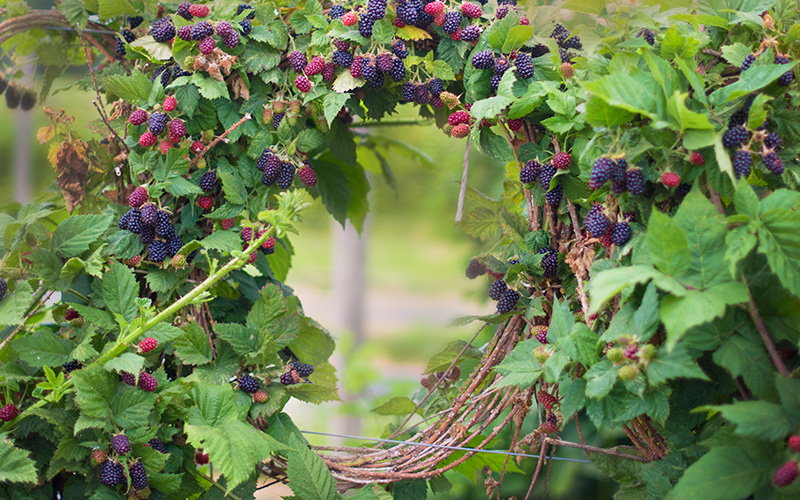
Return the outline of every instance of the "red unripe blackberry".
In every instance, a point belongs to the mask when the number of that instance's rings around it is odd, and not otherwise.
[[[203,142],[199,141],[194,141],[191,146],[190,148],[192,152],[198,154],[202,152],[205,146],[204,146]]]
[[[178,38],[185,41],[192,41],[192,25],[186,25],[178,28],[176,33]]]
[[[171,121],[168,128],[169,141],[173,143],[177,143],[181,141],[184,137],[186,133],[186,129],[184,124],[181,120],[176,118]]]
[[[254,402],[259,403],[263,403],[268,401],[269,400],[269,396],[266,392],[259,390],[253,394],[253,398]]]
[[[661,182],[666,186],[671,188],[677,186],[680,182],[680,178],[677,173],[671,172],[664,172],[661,177]]]
[[[323,58],[319,56],[314,56],[308,63],[305,67],[304,73],[308,76],[313,76],[322,72],[325,62]]]
[[[558,400],[554,395],[550,394],[545,391],[537,391],[537,400],[541,406],[550,411],[554,406],[558,404]]]
[[[153,449],[163,454],[168,454],[168,452],[164,444],[161,440],[157,438],[152,438],[148,443],[149,446]]]
[[[498,300],[501,298],[508,288],[506,283],[502,280],[497,280],[492,283],[489,289],[488,294],[490,298],[494,300]]]
[[[633,344],[628,346],[624,348],[623,354],[627,359],[634,360],[638,359],[639,351],[638,345]]]
[[[123,434],[119,434],[112,437],[110,444],[115,453],[121,455],[125,455],[130,452],[130,442],[127,436]]]
[[[157,140],[156,136],[148,130],[141,135],[139,141],[139,145],[143,147],[151,147],[156,144]]]
[[[362,64],[363,58],[360,56],[355,56],[350,67],[350,73],[353,78],[361,78],[363,73]]]
[[[476,4],[468,2],[466,2],[461,5],[461,10],[464,15],[470,18],[480,18],[482,14],[482,10],[480,6]]]
[[[210,10],[207,5],[199,4],[191,4],[189,7],[189,13],[193,16],[202,18],[207,16],[209,14]]]
[[[169,150],[173,147],[171,143],[167,140],[161,140],[159,144],[159,151],[164,155],[168,154]]]
[[[138,387],[148,392],[154,392],[158,386],[158,382],[155,377],[148,373],[144,371],[140,373],[138,383]]]
[[[223,230],[228,230],[232,228],[235,224],[236,220],[235,218],[226,218],[221,220],[221,225]]]
[[[627,222],[618,222],[614,224],[612,229],[610,233],[611,237],[613,243],[618,246],[622,246],[626,244],[630,239],[632,235],[632,230],[630,226]]]
[[[71,308],[68,308],[65,312],[65,320],[69,321],[75,319],[76,319],[81,316],[80,315],[77,311]]]
[[[148,119],[148,114],[146,110],[140,109],[135,109],[129,117],[129,122],[134,125],[138,126],[144,124]]]
[[[315,173],[312,167],[307,165],[298,170],[297,174],[300,179],[305,185],[310,187],[315,186],[317,182],[317,178]]]
[[[474,279],[482,275],[486,274],[486,266],[474,258],[470,260],[470,261],[466,269],[465,274],[468,279]]]
[[[107,459],[107,451],[95,448],[91,453],[91,457],[95,464],[100,464]]]
[[[535,336],[536,340],[543,344],[548,344],[549,342],[547,338],[548,328],[545,326],[541,325],[534,327]]]
[[[596,190],[603,186],[611,178],[612,170],[615,166],[615,162],[609,158],[601,157],[596,160],[593,165],[590,176],[589,187],[592,190]]]
[[[138,347],[141,352],[146,353],[151,351],[157,347],[157,339],[150,337],[146,337],[140,341]]]
[[[457,138],[463,138],[469,136],[470,129],[468,125],[464,124],[460,124],[453,127],[451,133],[452,137]]]
[[[131,486],[136,490],[141,490],[147,487],[148,479],[144,466],[140,461],[137,461],[131,465],[130,464],[129,470],[131,481]]]
[[[241,236],[244,241],[249,243],[253,241],[252,234],[253,236],[253,231],[251,227],[243,227],[241,231]]]
[[[162,108],[165,111],[172,111],[176,108],[177,102],[176,98],[173,96],[166,96]]]
[[[214,199],[209,196],[202,196],[198,198],[197,205],[203,209],[204,210],[209,210],[213,205],[213,200]]]
[[[789,486],[798,476],[798,461],[788,461],[775,472],[773,479],[774,484],[778,486]]]
[[[203,191],[208,192],[213,190],[217,181],[217,177],[215,171],[211,170],[204,173],[200,181],[200,187]]]
[[[257,252],[253,252],[249,255],[247,263],[252,264],[257,260]],[[246,250],[246,245],[244,248],[243,246],[243,251]]]
[[[492,69],[494,65],[494,57],[493,53],[489,50],[485,50],[479,52],[474,55],[471,62],[473,66],[477,69]]]
[[[695,151],[691,153],[690,160],[688,161],[694,165],[700,166],[705,164],[705,159],[702,154],[696,151]]]
[[[124,466],[116,461],[107,459],[102,463],[98,469],[98,478],[101,484],[111,487],[126,483],[126,479],[124,473]]]
[[[631,194],[636,195],[643,195],[645,191],[644,180],[644,175],[641,169],[637,168],[630,168],[626,173],[626,185],[627,189]]]
[[[788,442],[788,446],[790,447],[796,452],[800,453],[800,435],[794,435],[789,438]]]
[[[12,420],[17,417],[18,413],[18,409],[15,404],[9,403],[0,408],[0,418],[3,422],[7,422]]]
[[[198,45],[199,50],[201,54],[209,54],[213,52],[216,45],[213,37],[209,36],[200,41]]]
[[[557,423],[553,423],[548,421],[546,421],[539,426],[539,431],[546,434],[554,434],[558,432],[558,427]]]
[[[355,25],[358,21],[358,17],[357,16],[354,12],[351,11],[346,13],[342,16],[342,23],[346,26],[351,26]]]
[[[148,192],[146,187],[142,186],[138,186],[129,196],[129,205],[134,208],[139,208],[148,200],[149,196]]]
[[[199,465],[203,465],[209,463],[210,459],[210,458],[209,454],[203,452],[203,449],[198,449],[195,453],[195,463]]]
[[[304,75],[298,75],[295,79],[294,84],[297,89],[301,92],[306,93],[310,91],[312,87],[310,80]]]
[[[552,161],[553,165],[558,169],[568,169],[571,163],[571,158],[569,154],[564,152],[558,152],[554,157]]]
[[[448,116],[447,120],[449,125],[455,126],[459,124],[468,124],[470,119],[470,114],[466,111],[457,111]]]
[[[254,393],[260,389],[260,383],[256,379],[249,375],[245,375],[238,378],[238,385],[241,390],[246,393],[250,394]]]
[[[445,8],[445,4],[438,0],[436,0],[424,6],[424,12],[432,16],[434,16],[443,12]]]

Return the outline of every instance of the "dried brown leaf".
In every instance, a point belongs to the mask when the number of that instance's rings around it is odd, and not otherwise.
[[[85,152],[85,145],[80,141],[76,141],[76,146],[68,142],[63,142],[57,154],[55,167],[59,174],[57,181],[58,186],[62,191],[68,211],[72,213],[75,207],[83,200],[84,196],[88,173],[88,163],[84,156]]]

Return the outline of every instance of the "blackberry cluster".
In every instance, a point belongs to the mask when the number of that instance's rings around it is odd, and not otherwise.
[[[238,385],[241,390],[246,393],[250,394],[254,393],[260,389],[260,383],[256,379],[249,375],[245,375],[238,378]]]
[[[83,367],[82,363],[81,363],[76,360],[71,360],[71,361],[64,363],[62,366],[64,373],[69,373],[76,370],[80,369]]]
[[[508,289],[503,293],[502,297],[498,300],[497,309],[498,313],[503,314],[507,313],[512,311],[518,300],[520,296],[518,292],[512,289]]]
[[[152,438],[148,443],[149,446],[153,449],[163,454],[168,454],[168,452],[164,444],[161,440],[157,438]]]
[[[752,164],[752,155],[748,150],[740,149],[735,153],[733,161],[733,168],[734,174],[737,179],[742,178],[746,178],[750,175]]]
[[[131,480],[131,486],[136,490],[142,490],[147,487],[148,483],[148,478],[144,466],[140,461],[137,461],[129,467],[129,471]]]
[[[114,451],[116,453],[120,455],[125,455],[130,452],[130,448],[131,448],[129,439],[126,435],[122,434],[118,434],[113,437],[110,442],[111,447]]]
[[[291,369],[296,371],[300,377],[305,378],[309,376],[314,373],[314,368],[311,364],[307,364],[297,361],[293,361],[289,363]]]
[[[613,225],[611,233],[611,238],[613,243],[618,246],[622,246],[626,244],[630,239],[632,235],[632,230],[630,226],[627,222],[618,222]]]
[[[170,17],[166,17],[156,21],[152,26],[151,33],[155,41],[162,43],[170,42],[169,41],[176,36],[176,30]]]
[[[544,247],[539,250],[537,254],[544,255],[541,261],[541,265],[545,276],[553,276],[556,274],[558,265],[558,254],[556,250],[549,248]]]
[[[652,46],[655,44],[655,33],[651,30],[647,28],[642,28],[636,36],[643,37],[648,44]]]
[[[470,261],[466,269],[465,274],[468,279],[474,279],[482,275],[486,274],[486,266],[476,259],[472,258]]]
[[[750,135],[747,129],[744,126],[738,125],[728,129],[723,136],[722,141],[724,146],[730,148],[736,147],[742,144],[748,140]]]
[[[159,112],[155,112],[150,115],[148,122],[148,128],[151,133],[157,136],[163,133],[166,127],[168,122],[168,117],[164,114]]]
[[[589,183],[589,188],[592,190],[596,190],[603,186],[607,181],[611,179],[612,170],[617,166],[613,159],[602,157],[596,160],[593,165],[591,171]]]
[[[98,478],[101,484],[111,487],[127,483],[124,471],[124,466],[115,460],[107,460],[102,463],[98,469]]]
[[[570,35],[570,33],[563,24],[557,22],[549,38],[555,39],[560,46]]]
[[[492,69],[494,66],[494,57],[493,53],[489,50],[485,50],[477,53],[472,57],[472,65],[477,69]]]
[[[517,73],[520,78],[529,78],[533,77],[534,73],[534,69],[532,61],[531,56],[525,53],[523,53],[518,55],[515,61],[515,65]]]
[[[492,283],[489,289],[488,294],[491,299],[495,300],[499,300],[503,295],[508,288],[506,283],[502,280],[497,280]]]
[[[533,184],[538,179],[541,167],[541,165],[535,160],[531,160],[526,162],[524,167],[520,172],[519,179],[521,183],[526,184]]]
[[[564,42],[561,46],[565,49],[571,49],[580,50],[582,49],[582,45],[580,41],[580,37],[576,35],[570,38]]]

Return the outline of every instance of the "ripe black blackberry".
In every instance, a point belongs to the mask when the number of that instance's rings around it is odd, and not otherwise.
[[[120,58],[125,56],[126,54],[126,49],[125,45],[121,39],[117,39],[116,42],[115,48],[115,52]]]
[[[784,171],[784,162],[773,150],[764,155],[763,160],[765,167],[772,173],[776,175],[781,175]]]
[[[304,69],[308,62],[305,54],[296,50],[291,52],[288,56],[288,61],[293,70],[298,73],[302,73]]]
[[[544,255],[541,261],[541,266],[544,272],[544,276],[552,276],[556,274],[558,266],[558,255],[557,251],[551,248],[544,247],[539,249],[538,254]]]
[[[391,46],[391,50],[394,55],[399,58],[404,59],[409,55],[409,53],[405,44],[402,40],[398,40]]]
[[[429,96],[426,84],[420,84],[416,86],[415,101],[420,104],[426,104],[429,100]]]
[[[174,227],[171,223],[171,216],[168,211],[163,210],[159,210],[156,215],[157,215],[156,222],[156,234],[163,237],[171,237],[174,233]]]
[[[147,225],[145,224],[142,228],[140,235],[140,240],[142,244],[148,245],[154,241],[156,235],[155,226],[151,225]]]
[[[129,26],[130,29],[134,29],[138,27],[144,21],[143,17],[139,16],[134,16],[130,17],[130,16],[127,18]]]
[[[406,68],[404,63],[402,59],[395,58],[392,62],[392,67],[390,72],[390,76],[393,81],[398,82],[402,81],[406,76]]]
[[[731,148],[736,147],[742,144],[747,141],[749,137],[749,133],[744,126],[736,126],[728,129],[723,136],[722,142],[725,147]]]
[[[648,44],[652,46],[655,44],[655,33],[651,30],[647,28],[642,28],[644,29],[640,30],[637,36],[639,36],[643,37]]]
[[[520,53],[517,57],[515,61],[515,65],[517,73],[520,78],[529,78],[533,77],[534,73],[534,69],[532,61],[531,56],[525,53]]]
[[[550,188],[551,182],[553,178],[557,173],[557,169],[552,163],[549,163],[542,165],[539,174],[539,180],[540,186],[543,191],[547,192]]]
[[[193,17],[190,11],[191,3],[187,1],[182,1],[178,6],[176,11],[177,15],[178,15],[186,20],[191,20]]]
[[[387,4],[387,0],[368,0],[367,9],[367,17],[374,21],[379,20],[384,18],[386,12]]]
[[[742,178],[746,178],[750,175],[752,164],[752,156],[749,150],[741,149],[735,153],[733,161],[733,168],[734,174],[737,179]]]
[[[20,108],[24,111],[28,111],[32,109],[36,103],[36,95],[33,91],[29,89],[25,89],[21,97]]]
[[[199,41],[204,39],[214,34],[214,28],[212,24],[208,21],[202,21],[195,24],[191,27],[191,36],[192,40]]]
[[[345,14],[346,10],[343,6],[336,4],[331,7],[329,14],[330,19],[339,19]]]
[[[562,23],[556,23],[552,32],[549,38],[553,38],[560,44],[570,36],[570,33]]]
[[[502,296],[499,300],[497,304],[497,309],[498,313],[503,314],[507,313],[512,311],[518,300],[520,296],[518,292],[512,289],[509,289],[504,292]]]
[[[491,77],[490,81],[490,85],[491,89],[496,91],[503,76],[499,74],[495,74]]]
[[[155,41],[162,43],[169,42],[176,34],[176,30],[170,17],[166,17],[156,21],[151,28],[151,34]]]
[[[415,25],[418,21],[418,13],[416,9],[408,2],[398,2],[396,6],[396,13],[398,18],[405,24],[411,25]]]
[[[293,361],[289,363],[289,367],[297,372],[300,377],[306,378],[311,375],[314,371],[314,367],[310,364],[302,363],[298,361]]]
[[[748,70],[754,61],[755,61],[756,57],[753,53],[749,54],[745,57],[741,66],[741,70],[744,71]]]
[[[148,122],[148,128],[151,133],[157,136],[161,134],[165,129],[167,125],[168,121],[168,117],[164,114],[159,112],[155,112],[150,115]]]
[[[472,64],[474,68],[479,69],[492,69],[494,65],[494,56],[491,50],[484,50],[475,54],[472,59]]]
[[[83,368],[83,364],[74,359],[70,361],[63,364],[62,367],[64,373],[69,373],[76,370]],[[3,294],[0,294],[1,299]]]
[[[336,50],[332,54],[332,60],[335,65],[345,68],[350,68],[353,62],[353,56],[348,52]]]
[[[376,65],[374,61],[366,58],[361,60],[361,73],[363,78],[368,81],[372,81],[378,78],[379,72]]]
[[[572,63],[572,59],[570,55],[567,51],[566,49],[560,48],[558,50],[560,59],[562,63]]]
[[[265,149],[259,157],[256,163],[256,167],[259,171],[264,172],[267,164],[268,159],[272,156],[274,156],[272,152],[268,149]]]
[[[383,72],[379,72],[374,80],[368,81],[369,85],[373,88],[378,89],[382,87],[385,80],[385,76]]]
[[[144,466],[140,461],[137,461],[129,467],[129,472],[131,480],[131,486],[136,490],[141,490],[147,487],[148,483],[148,478]]]
[[[152,438],[148,443],[149,446],[153,449],[163,454],[168,454],[168,452],[164,444],[161,440],[157,438]]]
[[[285,113],[274,113],[273,118],[273,129],[276,130],[280,127],[279,126],[285,115]]]
[[[128,229],[128,226],[130,218],[130,211],[129,211],[124,214],[121,217],[118,223],[118,225],[119,229],[124,230]]]
[[[789,86],[794,79],[794,74],[792,71],[788,71],[780,76],[777,81],[778,85],[785,86]],[[776,55],[774,59],[774,64],[788,64],[791,60],[786,56],[780,56]]]
[[[245,35],[249,35],[251,33],[252,29],[252,24],[250,20],[250,19],[245,18],[247,19],[242,20],[239,24],[243,34]]]
[[[0,278],[0,300],[4,297],[8,290],[8,286],[6,281],[2,278]]]
[[[470,261],[466,269],[465,274],[468,279],[474,279],[482,275],[486,274],[486,266],[476,259],[472,258]]]
[[[140,234],[144,225],[142,220],[140,210],[133,208],[129,210],[128,230],[135,234]]]
[[[557,424],[558,420],[557,416],[553,413],[548,413],[546,417],[546,422],[550,424]]]
[[[496,75],[502,75],[510,68],[510,64],[507,58],[501,56],[496,59],[494,63],[493,70]]]
[[[588,185],[591,190],[596,190],[603,186],[611,177],[612,170],[615,166],[615,162],[609,158],[601,157],[596,160],[593,165],[591,171],[589,183]]]
[[[556,184],[551,190],[545,193],[545,199],[552,207],[556,208],[559,206],[563,196],[563,188],[560,184]]]
[[[113,436],[110,442],[111,447],[117,454],[121,455],[125,455],[130,452],[131,447],[129,439],[126,435],[122,434],[117,435]]]
[[[676,189],[675,193],[678,198],[682,198],[686,196],[691,190],[691,184],[683,183],[676,188]]]
[[[580,37],[576,35],[566,40],[561,46],[566,49],[570,49],[581,50],[582,48],[582,44],[580,41]]]
[[[295,168],[293,164],[286,162],[282,165],[280,172],[278,176],[277,183],[278,187],[282,189],[286,189],[290,187],[294,180],[295,172]]]
[[[427,82],[427,88],[429,92],[433,95],[437,96],[443,92],[444,92],[444,87],[442,81],[438,78],[434,78]]]
[[[508,288],[506,283],[502,280],[497,280],[492,283],[489,289],[488,293],[489,297],[495,300],[499,300]]]
[[[626,179],[627,162],[624,158],[620,158],[615,161],[610,174],[610,180],[613,182],[620,183],[624,184]]]
[[[200,181],[200,186],[203,191],[208,192],[212,191],[214,189],[217,179],[216,172],[212,170],[204,173]]]
[[[137,39],[136,35],[129,30],[124,28],[121,32],[122,37],[123,37],[126,42],[131,43]]]
[[[441,29],[448,34],[452,34],[456,32],[459,28],[461,23],[462,17],[461,12],[457,11],[450,11],[445,14],[445,19]]]
[[[155,69],[151,77],[151,81],[154,82],[157,78],[160,79],[162,86],[166,87],[171,79],[172,74],[168,65],[162,65]]]
[[[171,257],[176,255],[180,250],[183,246],[183,242],[180,236],[174,235],[168,239],[166,243],[166,247],[167,255]]]
[[[15,85],[9,85],[6,90],[5,95],[6,104],[9,109],[14,109],[18,108],[21,100],[22,94],[19,88]]]
[[[776,151],[780,151],[781,147],[781,139],[779,135],[775,132],[771,132],[764,138],[764,146],[769,149]]]
[[[246,393],[251,394],[257,392],[260,388],[260,383],[256,379],[249,375],[244,375],[238,378],[238,385],[241,390]]]
[[[620,246],[625,245],[630,239],[632,235],[632,230],[630,226],[627,222],[618,222],[614,224],[612,229],[611,236],[612,241],[615,245]]]
[[[98,478],[101,484],[111,487],[126,483],[126,479],[124,473],[124,466],[116,461],[107,459],[98,467]]]
[[[241,3],[237,8],[237,16],[246,11],[248,11],[245,19],[250,20],[255,19],[255,10],[250,4],[246,3]],[[334,5],[331,10],[331,14],[333,17],[333,11],[335,7],[341,7],[337,5]]]
[[[374,20],[373,20],[366,16],[361,16],[358,22],[358,30],[360,35],[366,38],[371,38],[373,32]]]
[[[521,183],[526,184],[533,184],[538,179],[541,167],[541,165],[535,160],[531,160],[526,162],[524,168],[520,171],[520,175],[519,179]]]
[[[154,241],[148,245],[148,257],[150,261],[156,263],[163,262],[165,259],[167,254],[166,249],[166,245],[164,242],[156,240],[158,241]]]
[[[584,223],[585,228],[591,236],[598,238],[602,237],[609,230],[611,222],[602,211],[591,214],[587,214]]]
[[[401,91],[403,102],[411,102],[415,99],[416,93],[416,85],[411,82],[406,82],[402,87],[402,91]]]
[[[631,194],[636,195],[643,195],[645,192],[645,188],[644,175],[641,169],[637,168],[633,168],[628,170],[626,174],[626,185],[627,189]]]

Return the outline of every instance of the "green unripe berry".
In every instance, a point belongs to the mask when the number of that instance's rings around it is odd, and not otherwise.
[[[631,365],[624,365],[619,370],[619,377],[624,381],[631,381],[635,379],[638,373],[635,367]]]
[[[607,356],[609,360],[616,364],[621,363],[624,357],[623,348],[612,348],[607,352]]]
[[[640,358],[644,359],[644,360],[648,361],[652,360],[656,352],[656,347],[651,344],[646,344],[640,348],[639,352]]]

